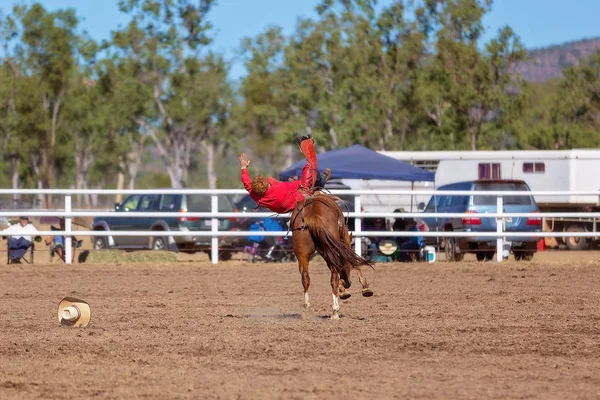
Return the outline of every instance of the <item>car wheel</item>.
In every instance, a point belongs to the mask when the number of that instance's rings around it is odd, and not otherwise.
[[[534,252],[530,252],[524,251],[514,250],[513,253],[515,257],[515,260],[520,261],[528,261],[532,260],[533,256],[534,256]]]
[[[218,257],[220,261],[228,261],[232,259],[233,255],[233,251],[231,250],[223,250],[219,252],[219,256]]]
[[[96,250],[103,250],[108,248],[107,242],[107,238],[105,237],[96,237],[94,238],[93,249]]]
[[[587,241],[585,237],[568,237],[564,237],[566,245],[569,250],[584,250],[587,246]],[[566,232],[585,232],[584,228],[580,225],[573,224],[568,226]]]
[[[152,250],[167,250],[167,242],[165,237],[153,237],[151,246]]]
[[[478,261],[482,262],[483,261],[488,261],[493,259],[495,252],[488,251],[482,252],[484,251],[480,251],[476,253],[476,257]]]
[[[463,260],[465,254],[457,252],[457,247],[456,238],[452,237],[445,237],[445,244],[444,249],[445,251],[446,261],[451,261],[458,262]]]

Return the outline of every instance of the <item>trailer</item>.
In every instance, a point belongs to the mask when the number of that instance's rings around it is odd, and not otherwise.
[[[407,212],[409,211],[418,212],[418,204],[423,202],[426,204],[431,196],[419,193],[419,191],[430,190],[434,190],[434,186],[433,182],[414,182],[383,180],[378,180],[372,179],[368,180],[348,179],[341,179],[342,183],[354,190],[366,190],[373,191],[375,194],[366,194],[360,195],[361,207],[365,212],[392,212],[397,209]],[[377,194],[377,190],[399,190],[414,191],[413,195],[400,196],[396,195]]]
[[[572,150],[532,151],[452,151],[430,152],[380,152],[391,157],[408,162],[420,167],[426,167],[435,171],[435,187],[461,181],[481,179],[515,179],[525,181],[532,191],[589,191],[600,190],[600,149],[574,149]],[[597,232],[597,218],[547,218],[544,222],[544,231],[564,232],[565,236],[561,238],[546,238],[545,242],[548,247],[556,247],[563,245],[572,250],[581,250],[596,242],[597,238],[590,237],[569,237],[568,232]],[[535,199],[541,212],[600,212],[600,197],[594,196],[560,195],[562,196],[536,196]]]

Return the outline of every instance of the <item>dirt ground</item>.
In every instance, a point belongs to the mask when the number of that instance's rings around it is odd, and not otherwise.
[[[532,263],[490,263],[378,264],[375,271],[365,270],[376,295],[363,299],[357,278],[350,290],[353,296],[341,304],[342,319],[330,321],[331,301],[328,271],[323,263],[312,263],[311,309],[303,311],[300,278],[295,264],[255,264],[232,261],[215,266],[196,259],[161,265],[128,264],[112,265],[61,264],[9,265],[0,267],[0,399],[125,398],[255,399],[388,398],[458,399],[520,398],[563,399],[598,398],[600,391],[600,252],[541,252]],[[57,303],[67,295],[87,300],[92,308],[92,324],[82,329],[60,328],[56,313]]]

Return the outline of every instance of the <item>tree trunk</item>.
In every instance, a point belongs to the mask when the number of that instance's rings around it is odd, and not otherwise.
[[[333,126],[332,125],[329,129],[329,137],[330,135],[332,149],[337,149],[339,145],[338,141],[337,134]]]
[[[186,134],[179,132],[170,132],[166,134],[169,136],[165,143],[160,140],[154,128],[143,120],[139,119],[137,121],[150,136],[157,147],[162,160],[165,164],[167,173],[170,179],[172,188],[182,188],[185,183],[184,178],[190,163],[186,164],[185,158]]]
[[[97,208],[98,206],[98,194],[94,194],[90,196],[90,201],[91,205],[93,208]],[[103,187],[103,185],[101,184],[97,184],[95,189],[102,189]]]
[[[17,157],[15,157],[11,159],[11,174],[12,176],[11,181],[12,185],[12,189],[19,189],[19,177],[20,159]],[[18,194],[14,194],[13,196],[13,200],[15,204],[17,204],[20,196]]]
[[[284,153],[285,157],[284,164],[284,169],[289,167],[293,165],[294,161],[294,148],[293,146],[288,144],[284,148]]]
[[[171,183],[171,187],[175,189],[183,188],[184,185],[183,180],[183,172],[180,165],[178,165],[175,163],[167,166],[167,173],[170,179]]]
[[[119,166],[119,171],[117,175],[117,182],[116,189],[119,190],[123,190],[124,188],[125,174],[124,172],[126,167],[125,163],[123,159],[125,157],[121,157],[120,159]],[[122,202],[122,194],[117,194],[115,197],[115,202],[120,203]]]
[[[393,124],[392,120],[393,116],[393,112],[391,108],[387,108],[386,111],[385,125],[383,139],[383,150],[387,150],[388,144],[390,139],[393,135]]]
[[[146,142],[146,137],[142,136],[137,140],[134,138],[132,133],[128,133],[129,141],[132,149],[127,155],[126,159],[128,176],[129,176],[128,188],[133,190],[135,187],[135,183],[136,179],[142,159],[142,155],[144,151]]]
[[[47,158],[44,164],[46,168],[45,179],[45,185],[48,189],[52,187],[51,183],[55,175],[55,151],[57,136],[58,119],[62,98],[62,91],[55,99],[53,104],[51,121],[49,147],[47,153]],[[52,207],[53,203],[53,195],[48,193],[46,200],[47,204],[46,207]]]
[[[75,141],[75,153],[76,175],[76,189],[86,189],[90,187],[87,180],[89,168],[92,164],[94,159],[94,155],[91,144],[91,139],[80,134],[74,133]],[[84,195],[76,195],[76,206],[80,209],[84,203],[86,207],[90,207],[91,203],[91,198],[89,194]]]
[[[217,178],[215,170],[215,145],[209,142],[206,146],[207,160],[207,169],[208,187],[211,189],[216,189],[217,187],[216,182],[217,184]]]
[[[43,151],[42,154],[35,154],[30,158],[32,168],[37,178],[37,189],[43,189],[44,187],[42,172],[40,166],[41,162],[40,161],[43,157]],[[46,197],[41,194],[37,195],[39,204],[41,208],[48,208],[46,201]]]

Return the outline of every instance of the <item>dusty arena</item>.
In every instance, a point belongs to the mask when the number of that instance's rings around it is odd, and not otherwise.
[[[301,280],[295,264],[254,264],[235,260],[214,266],[205,261],[183,260],[173,264],[49,265],[5,265],[1,270],[0,399],[122,398],[127,399],[209,398],[232,399],[412,398],[461,399],[520,398],[559,399],[597,398],[600,392],[600,253],[542,252],[533,263],[491,263],[377,264],[375,271],[365,270],[376,295],[363,299],[357,279],[350,290],[353,296],[341,304],[342,319],[330,321],[331,303],[328,269],[321,263],[311,264],[311,308],[303,312]],[[60,328],[57,319],[57,303],[67,295],[87,300],[92,308],[92,321],[87,328]]]

